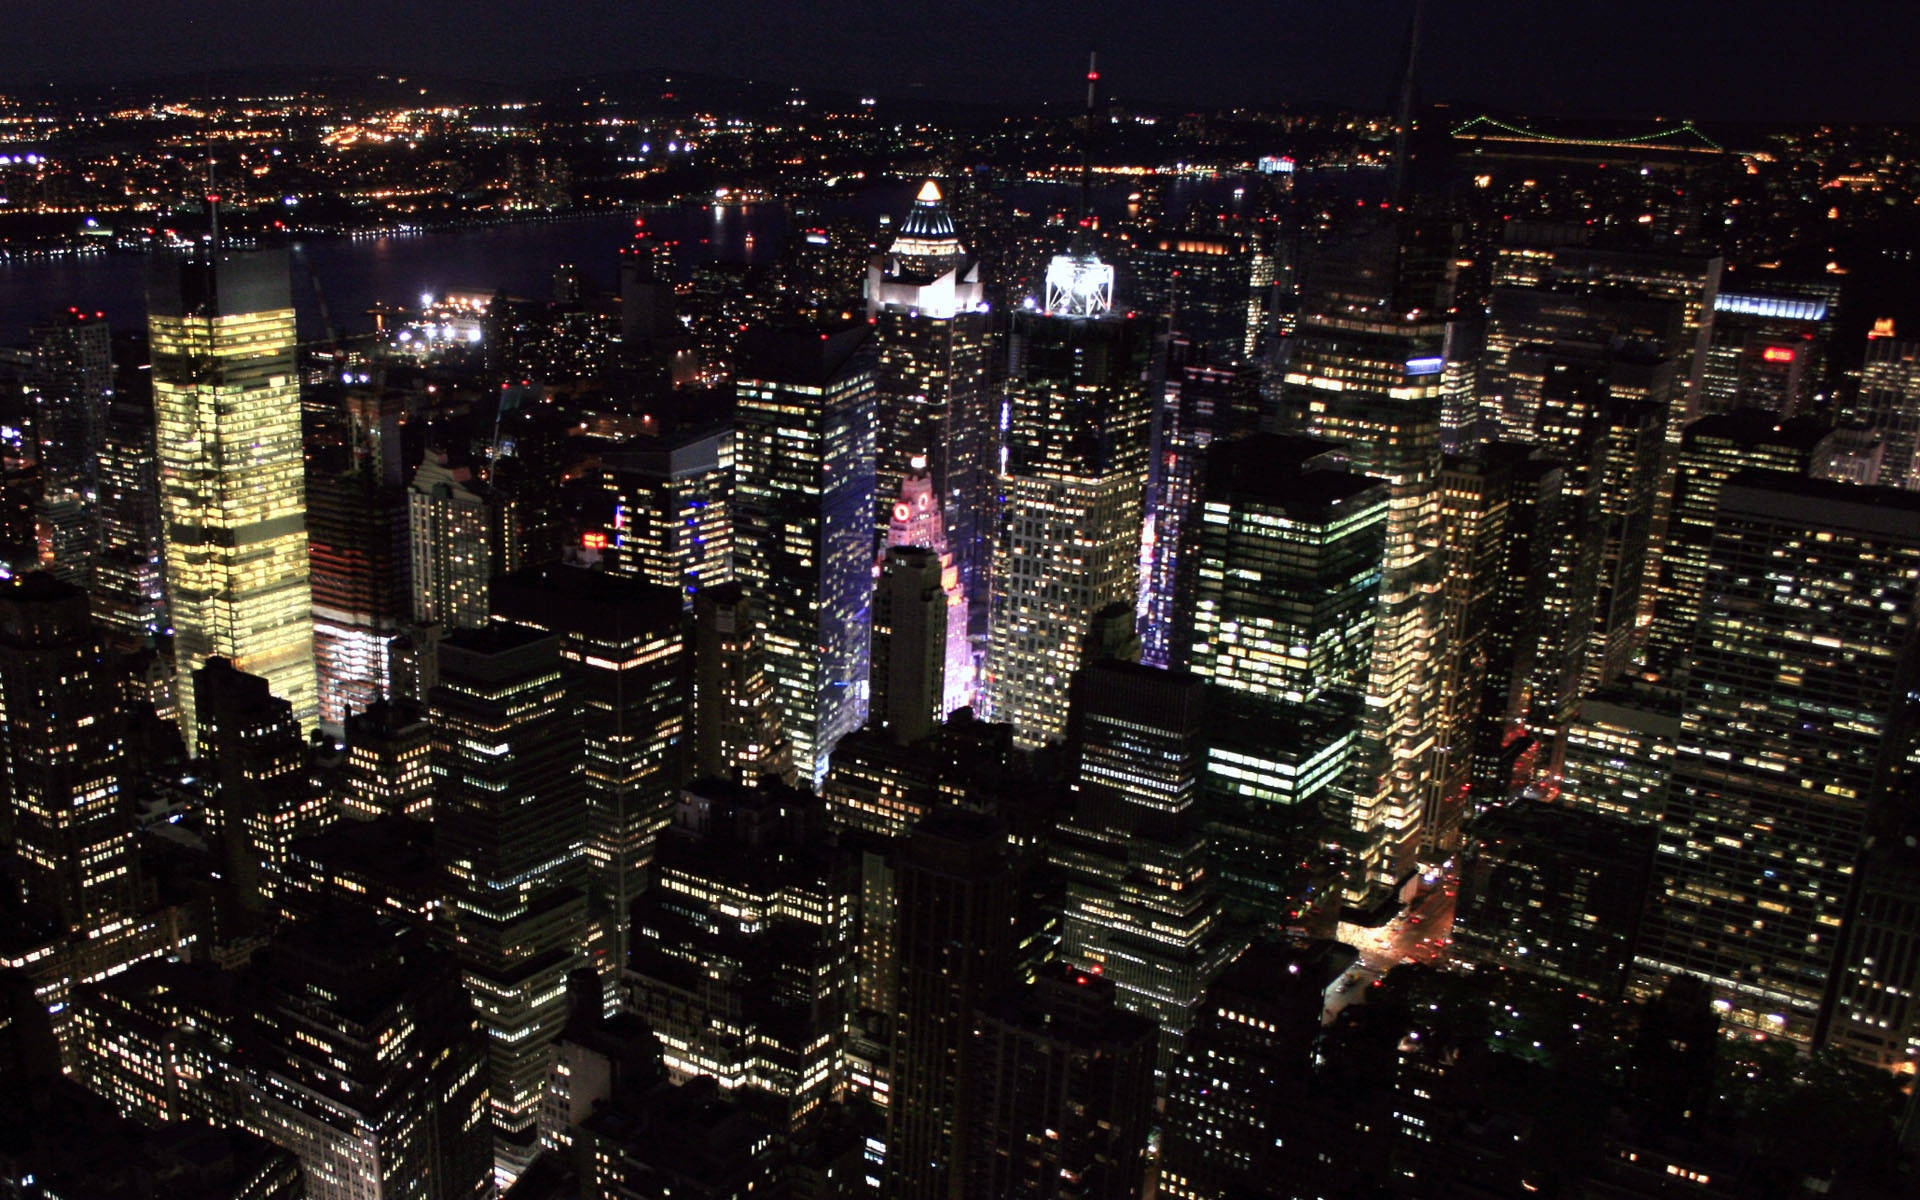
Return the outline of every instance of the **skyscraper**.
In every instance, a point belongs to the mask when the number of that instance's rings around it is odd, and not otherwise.
[[[723,584],[733,579],[733,436],[730,430],[708,428],[681,435],[637,439],[602,457],[602,478],[615,503],[609,529],[605,530],[608,571],[679,589],[689,609],[699,589]]]
[[[1117,1003],[1159,1025],[1159,1063],[1166,1070],[1175,1062],[1201,994],[1231,955],[1212,882],[1199,805],[1205,750],[1203,735],[1204,683],[1194,675],[1108,660],[1086,666],[1074,681],[1069,740],[1075,810],[1058,828],[1050,857],[1066,878],[1067,892],[1061,943],[1062,961],[1117,985]]]
[[[292,842],[322,829],[336,817],[327,797],[306,775],[306,745],[289,701],[271,694],[267,679],[238,670],[229,660],[215,656],[194,674],[195,725],[199,733],[199,757],[205,762],[215,795],[213,822],[224,843],[228,863],[245,903],[257,898],[264,906],[284,905]]]
[[[1189,519],[1205,484],[1208,446],[1219,439],[1258,428],[1260,369],[1253,363],[1212,364],[1200,359],[1193,342],[1177,336],[1168,343],[1166,377],[1157,400],[1149,478],[1148,523],[1142,558],[1141,631],[1144,661],[1153,666],[1178,665],[1184,650],[1178,646],[1178,594],[1194,534]]]
[[[1878,484],[1912,489],[1920,479],[1920,385],[1920,341],[1869,334],[1857,397],[1841,411],[1844,422],[1872,431],[1883,445]]]
[[[493,576],[509,569],[496,552],[498,512],[484,486],[473,483],[468,470],[449,468],[444,455],[429,451],[410,483],[408,501],[414,621],[438,624],[447,629],[472,628],[485,624],[488,613],[488,586]]]
[[[992,492],[994,413],[988,394],[989,319],[979,268],[962,243],[937,183],[925,182],[887,250],[871,260],[866,283],[868,316],[875,321],[877,405],[876,526],[882,536],[887,532],[892,504],[903,497],[902,481],[915,470],[925,470],[945,527],[968,609],[984,612],[991,541],[989,498]]]
[[[164,529],[159,496],[159,477],[155,445],[155,414],[151,397],[116,393],[105,412],[97,471],[100,549],[94,560],[90,590],[98,617],[117,645],[135,649],[168,629]]]
[[[690,742],[685,633],[678,589],[577,568],[551,565],[530,568],[496,579],[492,591],[495,617],[559,634],[568,696],[579,716],[584,744],[584,781],[587,809],[587,878],[593,913],[606,933],[597,959],[609,987],[627,958],[629,909],[645,885],[657,839],[668,825]]]
[[[867,327],[860,324],[834,332],[766,330],[743,345],[736,414],[736,564],[764,638],[765,663],[799,780],[816,788],[823,779],[834,743],[863,723],[866,716],[874,535],[874,377]]]
[[[133,828],[122,790],[127,731],[116,682],[97,627],[89,617],[85,592],[37,571],[0,588],[0,762],[6,782],[11,840],[29,892],[56,911],[68,927],[96,939],[118,919],[130,913],[135,894]]]
[[[973,1128],[968,1137],[963,1196],[981,1199],[1059,1197],[1063,1181],[1071,1181],[1073,1194],[1092,1200],[1131,1200],[1141,1194],[1154,1090],[1155,1025],[1116,1006],[1113,982],[1065,966],[1053,966],[1026,988],[983,1005],[973,1030]]]
[[[1731,1023],[1757,1033],[1808,1041],[1830,983],[1869,819],[1905,749],[1894,734],[1914,653],[1914,623],[1920,607],[1920,500],[1905,492],[1810,480],[1781,473],[1751,472],[1733,476],[1721,489],[1691,650],[1681,721],[1637,963],[1645,976],[1681,971],[1711,982]]]
[[[834,843],[820,799],[781,785],[752,787],[711,779],[685,790],[660,845],[657,878],[637,907],[633,960],[624,978],[625,1006],[643,1016],[661,1041],[667,1066],[680,1075],[712,1075],[724,1089],[755,1087],[781,1097],[790,1124],[801,1125],[835,1094],[844,1073],[847,1029],[853,999],[858,887],[858,865]]]
[[[1147,371],[1153,336],[1145,321],[1109,312],[1111,271],[1096,261],[1059,259],[1050,270],[1051,310],[1018,312],[1014,319],[999,538],[994,561],[989,645],[984,684],[992,719],[1013,725],[1017,742],[1033,748],[1063,734],[1066,716],[1057,699],[1081,664],[1093,615],[1112,604],[1137,605],[1150,417]]]
[[[766,669],[763,638],[743,588],[736,582],[705,589],[695,598],[693,661],[694,674],[692,778],[733,779],[750,783],[766,775],[792,780],[792,754],[782,733],[772,685]]]
[[[584,955],[587,919],[585,885],[586,806],[583,797],[581,720],[565,687],[560,638],[512,624],[496,623],[484,629],[456,632],[440,644],[440,682],[432,694],[435,846],[446,875],[448,923],[467,988],[489,1047],[489,1085],[496,1179],[510,1184],[535,1154],[537,1116],[550,1047],[567,1017],[565,980]]]
[[[1362,841],[1352,898],[1381,898],[1414,868],[1435,781],[1433,766],[1438,735],[1434,672],[1439,588],[1437,480],[1447,325],[1421,316],[1335,311],[1303,316],[1283,380],[1287,420],[1302,433],[1346,444],[1352,469],[1388,483],[1385,559],[1371,653],[1363,726],[1352,771],[1350,825]]]
[[[308,480],[307,494],[315,648],[321,722],[331,729],[341,729],[350,712],[364,709],[394,693],[390,675],[391,643],[413,612],[408,587],[409,561],[406,494],[396,478],[384,479],[373,464],[363,460],[344,471],[319,469]]]
[[[318,718],[294,319],[286,256],[279,252],[224,252],[216,249],[210,257],[157,259],[148,287],[150,348],[166,544],[166,574],[183,732],[193,744],[193,674],[213,654],[227,658],[241,671],[263,676],[274,693],[290,702],[299,725],[309,729]]]
[[[1211,685],[1204,805],[1223,890],[1264,919],[1277,918],[1278,890],[1299,858],[1292,834],[1326,816],[1342,822],[1349,818],[1340,786],[1351,769],[1377,617],[1390,489],[1380,481],[1338,469],[1335,445],[1307,437],[1250,433],[1209,447],[1204,486],[1193,514],[1178,622],[1189,634],[1177,649],[1194,674]]]
[[[310,1200],[364,1200],[368,1197],[417,1197],[421,1200],[449,1200],[494,1195],[487,1106],[486,1051],[453,961],[417,932],[354,913],[300,923],[274,940],[258,970],[258,996],[238,1072],[239,1126],[291,1150],[300,1160]]]
[[[41,472],[41,490],[36,513],[41,563],[64,579],[88,586],[92,561],[99,549],[98,465],[107,406],[113,394],[110,330],[102,315],[70,309],[37,324],[32,331],[33,363],[29,378],[32,430]]]
[[[1004,825],[981,812],[945,807],[926,817],[911,833],[895,865],[898,972],[888,1136],[888,1166],[894,1194],[906,1200],[946,1200],[962,1194],[966,1142],[977,1103],[968,1085],[980,1047],[971,1036],[975,1008],[998,994],[1013,980],[1017,949],[1016,876]]]
[[[890,731],[898,741],[909,744],[926,736],[944,713],[949,628],[947,594],[942,585],[943,567],[936,553],[923,547],[891,546],[883,558],[874,594],[871,672],[871,709],[873,723]]]
[[[886,529],[881,564],[884,569],[886,555],[897,547],[926,549],[938,565],[938,584],[946,611],[943,620],[945,628],[938,715],[942,716],[974,703],[976,674],[970,620],[971,607],[947,531],[942,507],[924,456],[909,459],[908,472],[901,480],[899,496],[892,502],[890,519]]]

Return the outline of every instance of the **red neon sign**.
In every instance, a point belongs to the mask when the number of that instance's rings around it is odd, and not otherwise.
[[[1764,350],[1763,359],[1768,362],[1781,363],[1788,363],[1793,361],[1795,357],[1795,352],[1792,348],[1780,347],[1769,347]]]
[[[608,537],[604,532],[594,531],[587,531],[582,534],[581,540],[582,548],[590,550],[601,550],[606,549],[609,543]]]

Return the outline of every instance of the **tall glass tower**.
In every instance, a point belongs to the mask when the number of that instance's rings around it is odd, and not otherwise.
[[[812,330],[768,331],[746,344],[737,386],[735,532],[737,574],[748,593],[764,637],[765,662],[799,779],[810,787],[822,784],[834,743],[865,723],[873,582],[874,376],[867,327],[863,324],[831,332]]]
[[[1151,408],[1146,377],[1153,336],[1146,320],[1110,314],[1112,270],[1090,256],[1061,255],[1048,270],[1048,310],[1015,314],[1009,381],[1000,532],[993,571],[989,650],[984,682],[994,719],[1012,725],[1017,742],[1036,747],[1064,733],[1066,714],[1059,700],[1083,660],[1083,647],[1094,614],[1113,604],[1137,605]]]
[[[193,673],[215,654],[230,659],[236,669],[266,678],[273,693],[290,702],[302,728],[312,728],[318,713],[313,641],[295,325],[286,256],[276,252],[216,252],[207,257],[157,259],[148,283],[149,325],[168,595],[176,648],[176,673],[182,730],[192,744]]]

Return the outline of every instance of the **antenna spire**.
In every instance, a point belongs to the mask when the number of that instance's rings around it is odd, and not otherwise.
[[[1090,202],[1090,158],[1094,127],[1098,80],[1097,51],[1090,50],[1087,77],[1087,90],[1081,151],[1080,192],[1080,211],[1079,218],[1082,228],[1086,228],[1091,219]]]
[[[209,208],[210,218],[210,241],[209,256],[211,261],[218,263],[220,251],[219,204],[221,198],[216,188],[216,159],[210,153],[207,162],[207,188],[205,197]]]
[[[1397,100],[1391,198],[1396,207],[1405,208],[1408,202],[1409,168],[1409,153],[1408,144],[1415,90],[1420,36],[1426,0],[1414,0],[1407,41],[1405,68]]]

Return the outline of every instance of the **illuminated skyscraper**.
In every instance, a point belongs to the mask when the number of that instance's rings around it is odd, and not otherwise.
[[[496,1178],[510,1184],[536,1153],[537,1118],[551,1044],[566,1023],[566,976],[585,956],[587,920],[585,854],[587,811],[583,794],[581,722],[565,685],[560,638],[503,622],[451,635],[440,645],[440,682],[432,694],[435,847],[448,879],[447,922],[481,1028],[487,1038]]]
[[[942,514],[940,502],[922,458],[914,458],[909,465],[909,472],[902,480],[900,493],[892,506],[881,563],[883,578],[887,557],[897,548],[921,548],[929,553],[942,608],[937,620],[943,627],[940,673],[935,697],[936,719],[973,703],[975,694],[975,669],[969,627],[969,607]]]
[[[215,656],[194,675],[198,751],[215,792],[214,825],[224,841],[229,870],[233,872],[244,902],[285,911],[292,842],[323,830],[336,816],[327,796],[306,775],[306,745],[289,702],[270,693],[266,679],[236,670],[229,660]]]
[[[301,728],[311,728],[318,717],[294,315],[284,252],[215,252],[211,258],[157,259],[148,287],[150,348],[166,544],[166,574],[183,732],[193,742],[193,675],[213,654],[227,658],[241,671],[265,677],[273,693],[289,701]]]
[[[86,595],[37,571],[0,588],[0,760],[7,786],[9,838],[30,895],[54,909],[67,926],[92,938],[130,910],[135,895],[133,829],[122,788],[126,749],[126,724],[99,628],[89,619]]]
[[[1745,468],[1806,474],[1815,460],[1825,429],[1809,418],[1783,420],[1760,410],[1738,410],[1702,418],[1684,431],[1678,455],[1669,521],[1661,560],[1656,610],[1648,641],[1649,666],[1659,677],[1677,680],[1682,675],[1708,584],[1707,564],[1721,491],[1727,479]]]
[[[615,505],[610,525],[603,533],[608,571],[680,590],[689,609],[698,590],[726,583],[733,578],[733,435],[729,429],[707,429],[682,436],[636,439],[602,457],[602,477]]]
[[[868,314],[875,322],[877,403],[876,528],[885,537],[895,500],[903,497],[903,481],[911,472],[925,471],[940,510],[968,608],[984,611],[991,544],[989,499],[993,483],[994,410],[988,395],[989,320],[979,269],[960,240],[938,185],[929,179],[922,188],[887,251],[871,260],[866,283]]]
[[[751,1086],[780,1096],[789,1121],[798,1126],[840,1087],[853,994],[859,873],[854,857],[841,852],[827,826],[823,802],[782,785],[751,787],[709,779],[681,793],[670,829],[661,839],[656,881],[636,906],[634,958],[624,977],[625,1006],[644,1018],[661,1042],[667,1066],[679,1075],[712,1075],[723,1089]]]
[[[36,511],[41,565],[68,581],[88,586],[92,561],[99,547],[98,466],[107,405],[113,393],[110,329],[100,314],[70,309],[36,325],[32,332],[32,365],[28,379],[33,437],[41,472],[41,492]]]
[[[492,608],[496,617],[559,634],[568,694],[580,718],[584,744],[584,776],[587,810],[587,877],[592,910],[601,927],[604,953],[595,956],[609,985],[627,959],[629,910],[646,883],[657,839],[668,825],[690,742],[686,644],[679,590],[580,568],[550,565],[525,569],[494,580]]]
[[[1184,650],[1176,645],[1176,599],[1194,532],[1190,525],[1193,508],[1204,487],[1209,444],[1238,432],[1255,430],[1259,423],[1259,368],[1250,362],[1215,366],[1199,356],[1199,349],[1187,337],[1177,336],[1168,342],[1166,377],[1158,402],[1149,475],[1148,525],[1142,559],[1142,659],[1152,666],[1176,665]]]
[[[331,729],[340,730],[350,711],[362,710],[393,693],[390,676],[390,644],[412,613],[408,587],[407,499],[397,480],[385,481],[365,465],[342,471],[315,470],[307,489],[316,663],[318,675],[320,721]]]
[[[1876,433],[1883,447],[1878,482],[1885,486],[1915,488],[1920,482],[1920,410],[1920,341],[1870,334],[1857,397],[1841,411],[1845,422]]]
[[[508,569],[496,552],[498,515],[483,485],[474,484],[467,469],[450,469],[443,455],[430,451],[414,475],[408,491],[413,618],[416,622],[437,624],[446,629],[473,628],[485,624],[488,614],[488,586],[493,576]]]
[[[1271,920],[1298,854],[1286,849],[1291,832],[1325,814],[1344,819],[1336,788],[1350,769],[1377,616],[1389,489],[1379,481],[1338,469],[1334,444],[1298,436],[1252,434],[1214,443],[1208,450],[1204,488],[1194,509],[1178,626],[1189,633],[1179,650],[1189,670],[1210,684],[1205,807],[1222,889],[1237,904]]]
[[[329,916],[293,926],[263,952],[244,1055],[235,1065],[240,1126],[292,1151],[301,1161],[309,1200],[343,1200],[411,1196],[426,1200],[461,1200],[494,1195],[487,1106],[486,1052],[453,961],[418,932],[356,914]]]
[[[1076,808],[1056,832],[1051,857],[1068,881],[1061,949],[1062,959],[1082,971],[1100,974],[1117,985],[1119,1006],[1153,1020],[1160,1028],[1159,1061],[1164,1071],[1176,1060],[1200,995],[1233,954],[1220,921],[1199,805],[1205,754],[1202,720],[1205,684],[1193,675],[1107,660],[1089,665],[1073,682],[1069,744],[1075,761],[1071,786]]]
[[[1171,233],[1149,235],[1129,258],[1131,296],[1136,296],[1141,311],[1195,346],[1204,361],[1221,365],[1252,359],[1273,312],[1276,263],[1274,255],[1258,238],[1244,233]]]
[[[150,397],[116,394],[107,406],[97,469],[100,551],[95,557],[90,590],[97,616],[117,646],[137,648],[167,630],[167,592],[164,575],[165,546],[155,446],[155,414]]]
[[[409,701],[381,701],[350,715],[345,722],[346,761],[341,805],[346,814],[363,819],[400,814],[425,819],[431,814],[430,730],[418,706]]]
[[[764,641],[743,588],[736,582],[705,589],[695,597],[693,659],[694,683],[692,779],[715,778],[752,783],[766,774],[792,781],[792,754],[782,734],[771,681],[766,672]]]
[[[765,662],[798,778],[806,786],[820,785],[834,744],[866,718],[874,535],[874,374],[866,325],[833,331],[764,331],[746,342],[737,381],[736,436],[736,565],[764,637]]]
[[[1692,643],[1681,720],[1637,961],[1646,979],[1675,971],[1699,976],[1713,984],[1729,1022],[1744,1029],[1805,1042],[1812,1036],[1837,960],[1868,825],[1907,749],[1896,723],[1905,704],[1920,602],[1920,499],[1898,490],[1810,480],[1782,473],[1746,471],[1722,485]]]
[[[990,635],[984,687],[993,719],[1013,726],[1018,743],[1036,747],[1064,734],[1066,714],[1058,699],[1081,664],[1093,615],[1112,605],[1137,606],[1151,408],[1146,375],[1153,337],[1147,321],[1110,314],[1112,270],[1090,257],[1060,256],[1048,270],[1048,311],[1022,311],[1014,317],[999,539],[994,562]]]
[[[1808,413],[1814,394],[1822,387],[1826,348],[1832,325],[1831,297],[1809,287],[1779,294],[1721,292],[1715,297],[1713,325],[1702,371],[1701,415],[1747,408],[1760,408],[1784,418]]]
[[[1439,609],[1438,498],[1439,443],[1447,325],[1420,317],[1363,312],[1309,314],[1302,319],[1283,380],[1286,417],[1298,431],[1346,445],[1352,468],[1389,484],[1385,561],[1373,639],[1363,723],[1350,789],[1350,826],[1362,839],[1358,875],[1349,882],[1355,896],[1381,897],[1415,867],[1423,820],[1433,801],[1439,708],[1433,675]]]

